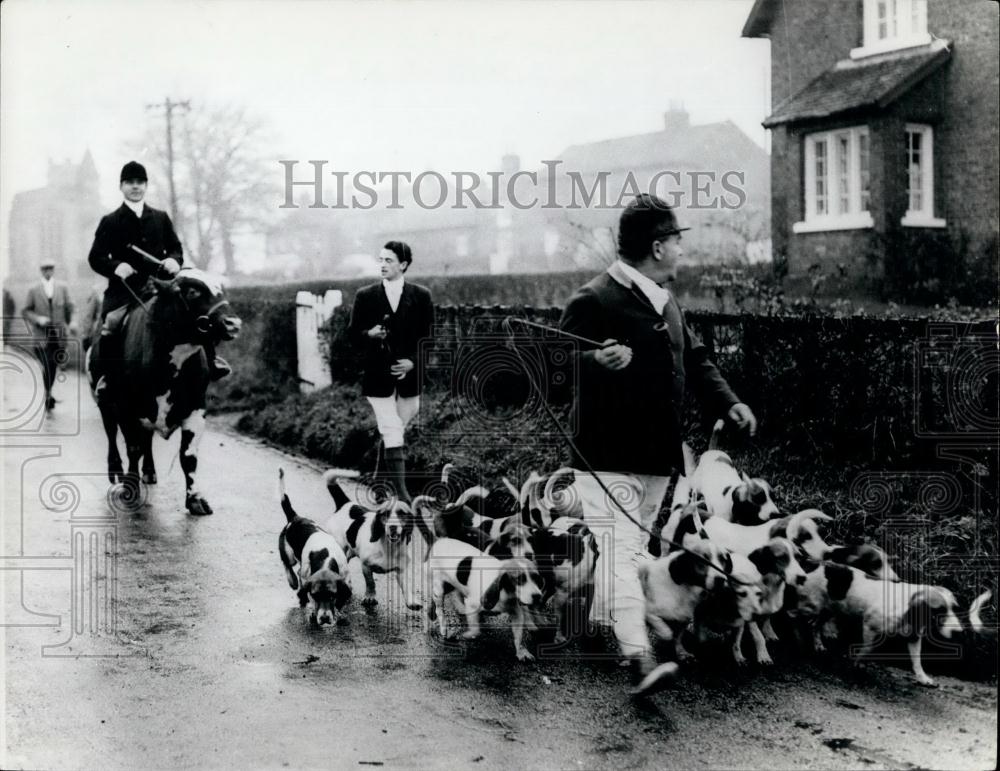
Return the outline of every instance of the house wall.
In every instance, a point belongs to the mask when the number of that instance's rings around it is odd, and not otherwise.
[[[955,236],[962,234],[979,244],[996,238],[1000,192],[1000,157],[997,152],[1000,145],[1000,34],[998,30],[998,3],[987,0],[931,0],[928,4],[928,27],[936,35],[952,42],[952,59],[941,75],[943,98],[942,119],[935,132],[935,150],[936,156],[935,183],[941,197],[939,215],[947,220],[950,233]]]
[[[977,254],[996,241],[1000,190],[998,118],[1000,114],[1000,73],[998,69],[998,4],[983,0],[929,0],[928,30],[952,43],[951,60],[880,115],[776,127],[772,132],[772,235],[775,256],[786,260],[790,274],[802,273],[817,263],[832,271],[844,264],[854,273],[877,281],[883,274],[888,249],[918,235],[920,230],[899,225],[908,205],[905,123],[915,121],[934,126],[935,216],[947,220],[947,234],[955,244],[963,238]],[[792,224],[804,218],[803,136],[813,131],[868,124],[871,144],[871,209],[875,226],[870,229],[793,234]],[[779,12],[772,30],[772,75],[774,99],[772,109],[850,52],[861,40],[861,2],[784,4],[788,32]]]

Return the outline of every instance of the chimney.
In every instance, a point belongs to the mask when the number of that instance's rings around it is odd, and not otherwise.
[[[679,132],[687,130],[690,125],[689,115],[681,101],[671,100],[668,109],[664,114],[664,130],[669,133]]]

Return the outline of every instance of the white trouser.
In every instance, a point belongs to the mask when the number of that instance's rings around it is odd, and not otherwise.
[[[598,539],[600,555],[597,565],[596,587],[593,618],[596,623],[611,623],[623,656],[643,655],[650,649],[646,627],[644,594],[638,577],[638,566],[645,560],[652,559],[647,550],[649,535],[628,519],[608,497],[588,472],[577,470],[575,486],[581,496],[587,524]],[[601,480],[626,511],[650,531],[654,531],[656,518],[670,482],[670,477],[649,475],[598,472]]]
[[[420,403],[419,395],[411,397],[401,397],[395,394],[387,397],[366,397],[373,409],[379,432],[386,448],[402,447],[404,443],[404,430],[418,412]]]

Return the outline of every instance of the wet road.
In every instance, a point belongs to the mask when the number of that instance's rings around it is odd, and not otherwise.
[[[370,616],[355,602],[348,626],[315,630],[309,627],[285,581],[275,547],[284,520],[275,498],[277,467],[285,466],[290,494],[300,513],[320,518],[331,510],[319,469],[212,424],[200,450],[203,487],[217,513],[194,519],[183,510],[183,478],[175,457],[180,436],[155,445],[161,480],[137,514],[116,513],[107,500],[102,460],[104,447],[96,411],[72,372],[56,393],[62,400],[47,421],[31,415],[32,377],[9,353],[4,353],[3,634],[5,681],[4,768],[355,768],[369,766],[420,768],[990,768],[996,764],[997,688],[942,677],[936,691],[916,687],[904,670],[874,665],[852,668],[838,661],[779,661],[770,672],[739,671],[721,664],[687,670],[675,688],[639,709],[625,697],[626,675],[613,661],[565,660],[517,664],[508,633],[493,622],[480,641],[453,647],[423,636],[419,614],[393,606],[379,577],[380,607]],[[364,584],[355,565],[355,591]]]

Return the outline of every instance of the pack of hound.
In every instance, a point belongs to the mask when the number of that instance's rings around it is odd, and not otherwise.
[[[279,538],[279,553],[290,585],[316,626],[347,622],[345,608],[353,597],[348,562],[357,558],[366,585],[361,605],[376,613],[375,574],[393,574],[407,609],[423,612],[426,633],[472,640],[479,636],[484,616],[507,615],[518,661],[534,660],[524,633],[557,647],[589,629],[602,548],[587,519],[608,517],[608,512],[587,513],[596,498],[581,490],[594,480],[576,469],[562,468],[546,476],[533,472],[519,488],[505,478],[501,490],[474,486],[459,492],[452,483],[450,463],[442,471],[440,490],[454,491],[444,496],[419,495],[410,504],[390,498],[377,505],[352,500],[340,484],[358,472],[333,469],[324,476],[335,509],[322,525],[296,514],[284,489],[283,473],[279,471],[281,506],[288,521]],[[833,518],[814,507],[782,516],[767,482],[737,470],[729,455],[717,448],[724,422],[716,423],[708,448],[697,460],[685,445],[685,469],[675,486],[668,519],[658,534],[662,556],[648,559],[639,568],[649,630],[669,648],[680,665],[694,662],[684,638],[703,643],[711,633],[724,635],[735,664],[745,666],[744,637],[748,631],[754,660],[762,667],[773,663],[767,644],[779,640],[775,627],[821,652],[835,631],[861,627],[861,639],[844,648],[859,660],[886,638],[900,637],[906,641],[914,676],[920,685],[935,685],[921,665],[922,641],[954,641],[954,634],[982,633],[981,610],[993,594],[985,590],[961,612],[955,595],[945,587],[902,581],[884,550],[872,543],[841,545],[827,543],[820,529]],[[427,546],[421,563],[413,556],[415,530]],[[446,602],[456,611],[460,625],[449,626]],[[419,582],[423,604],[414,590]]]

